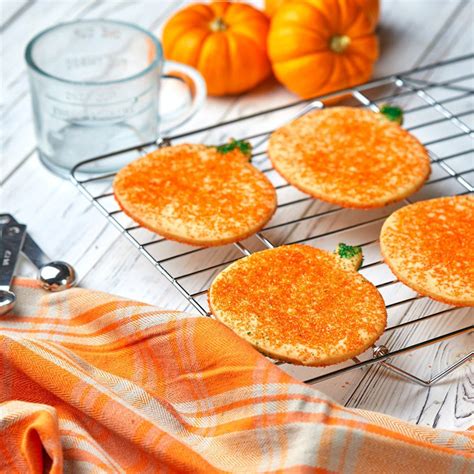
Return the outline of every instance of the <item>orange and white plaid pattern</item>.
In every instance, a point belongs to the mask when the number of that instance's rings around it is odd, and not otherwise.
[[[0,473],[81,472],[141,473],[154,472],[296,472],[405,473],[442,472],[452,474],[474,472],[474,437],[471,432],[459,433],[418,427],[384,415],[340,407],[316,390],[293,379],[263,357],[225,327],[212,319],[164,310],[102,293],[79,289],[48,295],[32,281],[17,280],[15,290],[19,300],[14,314],[0,317]]]

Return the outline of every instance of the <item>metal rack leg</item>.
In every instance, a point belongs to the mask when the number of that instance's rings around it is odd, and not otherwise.
[[[425,387],[429,387],[448,375],[462,365],[470,360],[474,355],[474,351],[468,354],[433,377],[428,380],[421,379],[413,374],[398,367],[389,362],[389,359],[380,363],[382,365],[387,369],[406,379]],[[374,348],[374,357],[377,357],[388,354],[389,350],[386,346],[381,345]]]

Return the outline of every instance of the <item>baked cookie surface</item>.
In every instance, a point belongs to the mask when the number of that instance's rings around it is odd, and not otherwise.
[[[388,217],[381,230],[380,243],[383,257],[395,275],[404,283],[422,295],[427,296],[445,303],[461,306],[474,306],[474,196],[455,196],[422,201],[401,208]]]
[[[268,151],[269,157],[275,169],[291,184],[302,191],[316,198],[346,207],[359,208],[372,208],[384,206],[407,197],[419,189],[430,174],[430,160],[427,152],[421,143],[412,135],[397,124],[389,120],[382,114],[365,109],[352,107],[329,107],[308,113],[275,131],[270,138]]]
[[[276,206],[276,193],[269,180],[248,162],[248,157],[238,149],[228,151],[221,153],[218,148],[199,145],[185,144],[161,148],[131,163],[118,172],[113,183],[114,195],[120,206],[127,215],[146,228],[170,239],[194,245],[211,246],[222,245],[241,240],[255,233],[265,225],[274,213]]]
[[[341,362],[362,353],[378,339],[386,326],[386,311],[383,299],[377,289],[356,271],[344,269],[336,255],[310,246],[295,244],[258,252],[232,263],[215,278],[209,290],[209,303],[212,313],[221,321],[262,352],[277,359],[303,365],[322,366]]]

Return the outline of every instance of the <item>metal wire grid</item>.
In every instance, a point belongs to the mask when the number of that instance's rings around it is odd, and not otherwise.
[[[352,232],[352,236],[360,234],[368,226],[381,224],[390,213],[385,210],[381,216],[363,210],[367,219],[345,222],[344,226],[322,232],[310,233],[300,238],[291,238],[293,231],[306,224],[328,218],[333,219],[348,213],[356,214],[358,212],[337,207],[309,212],[316,201],[301,193],[295,198],[280,200],[282,193],[293,188],[279,177],[275,185],[279,200],[278,210],[288,209],[286,218],[279,222],[272,221],[249,241],[234,243],[233,247],[238,253],[224,259],[218,249],[194,248],[178,244],[179,251],[175,253],[166,249],[169,241],[146,231],[126,218],[113,199],[109,184],[115,173],[97,171],[91,174],[90,167],[100,165],[110,159],[125,156],[130,159],[130,153],[142,155],[153,149],[214,131],[224,136],[250,140],[255,147],[251,162],[268,175],[275,173],[266,156],[265,144],[273,129],[241,137],[235,133],[236,127],[246,121],[264,118],[265,122],[274,114],[298,108],[297,115],[286,115],[285,122],[316,108],[324,107],[322,100],[340,96],[346,103],[379,111],[378,104],[391,101],[398,103],[416,97],[420,104],[404,110],[405,117],[422,112],[430,118],[406,128],[412,132],[452,124],[456,132],[446,136],[436,137],[424,142],[430,153],[433,167],[437,166],[445,175],[432,176],[425,186],[440,185],[449,182],[457,183],[457,189],[450,194],[469,194],[474,188],[469,179],[474,173],[472,158],[473,146],[441,156],[431,148],[462,138],[474,139],[474,132],[465,121],[474,110],[450,111],[450,104],[466,103],[474,95],[474,89],[464,84],[474,78],[473,69],[474,53],[465,56],[416,69],[367,83],[361,86],[336,92],[316,99],[304,100],[249,115],[141,145],[83,161],[74,168],[71,174],[72,181],[90,201],[181,293],[198,312],[209,316],[205,295],[213,276],[234,261],[262,248],[273,248],[284,243],[308,243],[315,240],[322,242],[327,238],[338,238]],[[380,363],[397,374],[421,385],[430,385],[454,370],[474,355],[473,350],[429,380],[424,380],[390,363],[387,359],[472,331],[473,324],[416,343],[390,350],[384,345],[375,346],[371,354],[364,360],[355,357],[350,364],[341,368],[331,369],[305,380],[309,383],[320,381],[359,367]],[[462,309],[449,307],[422,316],[409,318],[387,327],[384,333],[389,334]],[[435,81],[426,77],[464,63],[471,73],[441,81]],[[409,304],[408,313],[421,297],[412,293],[386,303],[389,310]],[[386,266],[380,258],[368,259],[362,268],[362,272]],[[393,276],[387,280],[376,284],[380,291],[401,285]],[[377,238],[354,242],[353,238],[348,242],[360,244],[365,251],[377,245]],[[451,163],[458,159],[467,160],[468,168],[459,171]],[[268,235],[278,229],[286,234],[277,241]],[[448,97],[436,98],[433,91],[449,91]],[[185,283],[192,278],[199,289],[190,289]],[[186,266],[186,258],[194,260],[189,271],[182,271]],[[165,246],[164,253],[160,257],[155,250],[159,246]],[[179,268],[167,267],[174,261],[180,261]],[[295,207],[309,203],[302,212]],[[421,79],[414,76],[421,73],[425,76]],[[89,167],[87,175],[82,172]],[[411,203],[406,198],[404,204]]]

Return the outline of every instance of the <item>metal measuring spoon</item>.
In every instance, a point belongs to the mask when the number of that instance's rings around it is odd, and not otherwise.
[[[38,273],[37,277],[43,288],[49,291],[60,291],[72,287],[76,282],[76,274],[74,268],[68,263],[61,261],[52,261],[38,245],[28,233],[26,233],[22,249],[24,253],[28,258],[38,269]],[[0,224],[7,222],[16,223],[16,220],[9,214],[0,214]]]
[[[30,236],[26,233],[25,241],[23,247],[23,251],[31,262],[38,268],[38,279],[41,283],[43,288],[50,291],[60,291],[74,286],[76,279],[76,274],[74,268],[68,263],[61,261],[51,261],[48,257]]]
[[[16,301],[16,296],[11,290],[11,283],[13,278],[16,265],[20,251],[23,245],[26,231],[26,226],[21,224],[5,224],[2,230],[2,237],[0,241],[0,315],[6,314],[13,309]]]

